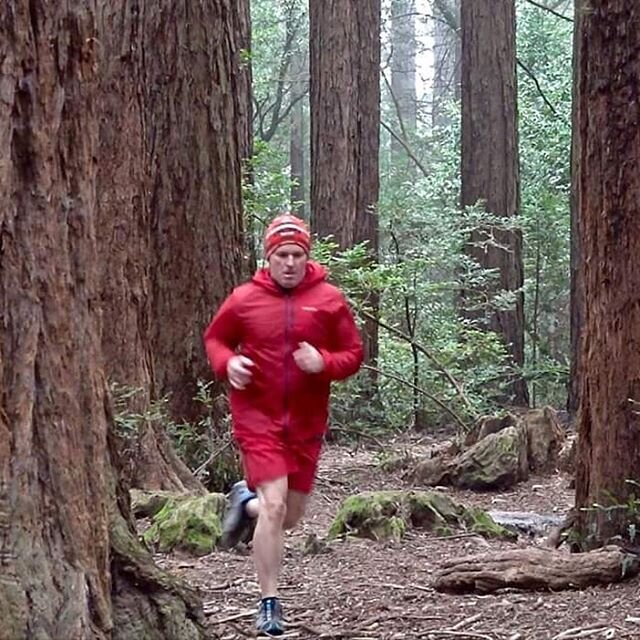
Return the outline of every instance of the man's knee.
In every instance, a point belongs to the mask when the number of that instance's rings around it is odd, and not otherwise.
[[[285,522],[287,514],[287,505],[284,496],[276,495],[265,495],[261,497],[260,504],[260,515],[264,515],[268,521],[281,525]]]

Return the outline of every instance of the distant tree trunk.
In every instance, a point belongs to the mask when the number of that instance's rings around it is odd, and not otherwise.
[[[210,379],[210,371],[202,348],[202,332],[216,308],[241,278],[243,265],[242,160],[249,153],[249,67],[242,64],[243,52],[249,48],[248,0],[210,0],[194,3],[160,0],[145,10],[144,29],[146,46],[143,91],[148,113],[147,141],[152,172],[150,183],[151,248],[155,261],[152,267],[152,345],[158,395],[169,394],[174,419],[192,421],[201,414],[194,402],[198,379]]]
[[[582,348],[580,363],[580,399],[578,453],[576,479],[576,504],[579,516],[578,533],[582,548],[601,546],[612,539],[637,545],[638,517],[638,484],[640,477],[640,312],[640,166],[638,152],[640,148],[640,104],[637,99],[640,70],[640,32],[636,27],[640,22],[640,5],[634,0],[612,0],[606,3],[579,3],[579,62],[577,90],[578,138],[578,196],[580,204],[579,239],[582,256],[580,267],[585,299]]]
[[[434,126],[444,126],[450,123],[450,118],[445,109],[445,105],[449,101],[460,98],[461,39],[460,34],[460,0],[435,0],[434,5],[434,26],[433,30],[434,66],[432,114],[432,122]]]
[[[379,188],[378,160],[379,144],[380,98],[379,72],[380,60],[380,0],[362,0],[355,3],[350,0],[337,0],[333,2],[310,2],[311,148],[311,213],[312,229],[320,237],[332,235],[343,249],[368,240],[371,260],[377,260],[378,246],[378,220],[376,211]],[[369,321],[364,328],[365,360],[373,364],[377,358],[378,345],[377,324]],[[377,314],[377,299],[373,297],[367,302]]]
[[[463,0],[461,5],[462,55],[462,207],[484,201],[487,211],[506,218],[516,217],[519,206],[519,179],[516,104],[515,37],[515,0]],[[494,289],[487,292],[489,298],[501,290],[516,292],[513,309],[491,311],[488,327],[501,336],[515,365],[522,365],[524,361],[524,335],[522,238],[520,232],[494,229],[474,231],[466,252],[484,268],[496,270],[500,277]],[[528,405],[528,392],[524,380],[519,377],[511,384],[509,401],[517,405]],[[473,245],[486,241],[493,234],[496,242],[479,247]]]
[[[399,125],[397,129],[402,138],[408,141],[415,131],[417,115],[416,75],[416,33],[415,29],[416,13],[415,0],[393,0],[391,6],[392,18],[391,87],[397,120]],[[406,150],[396,138],[392,138],[391,147],[394,155],[406,157]],[[409,165],[414,169],[414,162]]]
[[[580,64],[580,34],[582,12],[580,8],[583,0],[576,0],[574,15],[573,89],[572,113],[571,190],[570,274],[570,349],[571,353],[567,403],[567,410],[571,417],[576,417],[579,405],[580,340],[584,314],[584,295],[580,267],[581,262],[579,216],[581,207],[579,187],[580,183],[580,160],[578,96],[579,96],[578,84],[580,80],[579,72]]]
[[[3,321],[0,327],[0,523],[0,637],[15,640],[101,639],[130,640],[145,638],[192,640],[201,637],[196,599],[157,568],[133,531],[126,496],[118,485],[110,406],[102,355],[101,289],[97,229],[96,173],[99,160],[98,119],[100,52],[95,3],[73,0],[63,3],[19,0],[0,4],[0,141],[0,224],[2,231],[0,282]]]
[[[290,124],[290,155],[291,177],[292,182],[291,193],[292,212],[302,218],[306,218],[306,160],[305,151],[306,147],[305,140],[305,116],[304,101],[300,99],[291,111]],[[295,74],[298,79],[298,89],[301,90],[307,74],[307,65],[305,60],[295,69]]]

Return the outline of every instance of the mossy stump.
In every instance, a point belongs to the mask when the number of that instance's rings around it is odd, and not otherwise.
[[[178,550],[197,556],[205,555],[213,550],[219,541],[222,533],[221,526],[221,519],[225,506],[225,495],[212,493],[205,496],[175,496],[167,500],[163,508],[154,516],[152,525],[144,534],[144,540],[159,552],[167,552]]]

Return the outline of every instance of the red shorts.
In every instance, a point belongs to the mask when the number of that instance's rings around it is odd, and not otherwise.
[[[268,433],[250,437],[243,436],[235,438],[239,447],[246,480],[248,485],[252,490],[264,483],[282,477],[288,477],[288,489],[308,494],[312,491],[322,445],[322,437],[318,437],[311,440],[292,442]]]

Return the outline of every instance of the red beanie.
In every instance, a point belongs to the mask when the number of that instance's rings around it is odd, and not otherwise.
[[[289,244],[295,244],[301,247],[308,255],[310,251],[311,240],[308,228],[304,221],[290,214],[284,214],[276,217],[270,224],[265,232],[264,241],[265,254],[267,259],[280,245]]]

